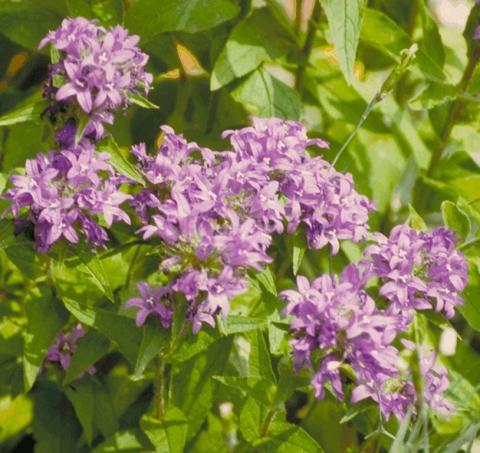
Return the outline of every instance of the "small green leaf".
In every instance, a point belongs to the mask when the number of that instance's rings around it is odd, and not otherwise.
[[[55,64],[59,62],[61,57],[59,50],[53,45],[50,45],[50,59],[52,64]]]
[[[293,274],[296,276],[303,260],[307,246],[305,236],[305,232],[301,229],[297,229],[293,236],[293,250],[292,254],[293,268]]]
[[[150,101],[146,98],[138,93],[133,92],[129,92],[128,95],[128,99],[134,104],[146,109],[159,109],[159,106],[158,106]]]
[[[140,422],[142,429],[155,447],[156,453],[182,453],[185,447],[187,431],[187,419],[181,410],[175,407],[170,407],[167,411],[162,421],[148,415],[144,415]]]
[[[275,296],[278,294],[275,283],[275,279],[271,270],[268,266],[263,272],[255,274],[256,279],[259,281],[266,291]]]
[[[39,369],[42,364],[48,349],[52,344],[57,334],[65,324],[68,318],[68,313],[57,299],[53,298],[49,288],[36,286],[27,297],[25,303],[25,307],[28,323],[24,333],[24,355],[23,359],[24,369],[24,384],[27,391],[31,388],[36,379]]]
[[[118,145],[113,138],[110,137],[105,143],[100,144],[96,149],[100,152],[107,152],[110,156],[109,163],[121,174],[127,177],[144,186],[145,186],[145,182],[143,177],[137,170],[134,164],[130,162],[127,156],[123,151]]]
[[[83,113],[82,113],[79,118],[77,122],[75,136],[74,141],[76,146],[82,140],[85,130],[90,120],[90,118],[87,114]]]
[[[38,96],[36,96],[25,104],[17,108],[17,109],[2,116],[0,116],[0,126],[10,126],[15,124],[20,123],[31,121],[40,121],[40,116],[43,111],[48,107],[48,102],[44,100],[38,100]]]
[[[441,206],[441,210],[443,219],[445,226],[457,232],[459,238],[464,239],[468,237],[470,233],[472,225],[470,220],[467,214],[462,210],[454,203],[450,201],[444,201]]]
[[[273,383],[262,377],[256,376],[212,376],[215,380],[229,387],[235,388],[245,392],[250,396],[261,403],[268,407],[272,405],[273,399],[276,391],[276,387]]]
[[[329,27],[329,38],[333,43],[335,47],[335,51],[340,64],[341,69],[347,82],[351,83],[360,33],[364,10],[367,4],[367,0],[319,0],[326,14]]]
[[[268,430],[268,434],[266,438],[254,443],[254,446],[261,447],[261,451],[267,453],[289,453],[294,451],[304,453],[322,453],[324,451],[318,443],[303,429],[300,426],[284,422],[280,422],[274,421]]]
[[[82,426],[86,438],[89,445],[91,445],[93,439],[94,429],[95,399],[92,380],[85,379],[77,382],[65,388],[65,394],[72,403],[78,418]]]
[[[103,309],[86,305],[63,295],[62,299],[67,310],[81,322],[88,326],[95,328],[117,345],[120,350],[133,365],[137,362],[138,348],[141,342],[141,334],[134,321],[131,319]]]
[[[410,225],[413,229],[417,230],[422,231],[426,230],[427,228],[426,224],[422,217],[418,214],[411,204],[409,204],[409,216],[406,223]]]
[[[140,429],[132,429],[130,430],[117,432],[95,448],[91,453],[138,453],[151,452],[155,451],[148,440]]]
[[[277,117],[285,119],[297,119],[300,117],[301,107],[300,97],[296,91],[268,73],[264,68],[259,68],[253,72],[231,92],[233,99],[243,105],[247,112],[262,117]]]
[[[234,27],[222,51],[217,59],[211,76],[210,85],[212,90],[216,90],[236,79],[245,75],[259,67],[265,61],[270,61],[287,53],[291,46],[289,37],[277,23],[275,18],[267,7],[256,10],[249,16]]]
[[[107,353],[111,344],[106,337],[93,330],[89,330],[85,336],[79,341],[77,348],[73,356],[64,378],[63,385],[67,385],[89,369],[97,361]]]
[[[102,263],[97,254],[88,250],[82,243],[73,247],[76,253],[85,266],[87,273],[95,284],[111,302],[115,302],[114,296],[107,276]]]
[[[453,85],[438,83],[432,83],[409,101],[409,105],[411,109],[420,111],[429,110],[435,107],[439,106],[456,99],[458,97],[459,93],[458,87]]]
[[[166,347],[168,342],[169,330],[163,328],[157,320],[148,320],[142,329],[142,341],[140,345],[135,366],[134,376],[137,377],[141,375],[153,358],[157,355]]]
[[[160,33],[176,31],[183,31],[189,33],[195,33],[212,28],[226,21],[234,18],[240,11],[239,7],[233,0],[162,0],[161,8],[159,8],[158,0],[136,0],[127,11],[125,17],[125,24],[129,31],[140,35],[144,40],[148,40]]]
[[[225,319],[221,320],[221,328],[224,335],[228,335],[240,333],[260,329],[267,327],[268,323],[266,319],[256,318],[248,316],[234,315],[228,315]]]

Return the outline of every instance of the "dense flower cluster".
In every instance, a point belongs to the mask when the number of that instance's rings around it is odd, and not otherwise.
[[[392,413],[401,418],[409,405],[417,399],[413,384],[399,367],[399,350],[392,344],[398,335],[407,330],[416,309],[429,309],[434,304],[437,311],[444,311],[447,317],[454,316],[454,307],[462,302],[460,295],[467,281],[467,263],[462,253],[455,249],[455,240],[453,232],[444,228],[438,228],[430,232],[419,232],[405,225],[394,227],[388,239],[380,234],[375,234],[376,242],[365,250],[366,257],[356,265],[348,265],[337,281],[329,275],[322,275],[311,284],[303,277],[297,277],[297,290],[285,290],[281,295],[287,302],[286,313],[292,316],[291,328],[294,338],[291,342],[297,367],[307,366],[316,369],[312,382],[317,398],[323,398],[325,382],[329,381],[336,396],[344,400],[340,371],[353,370],[355,386],[351,395],[352,403],[368,397],[378,402],[383,415],[387,418]],[[423,377],[423,400],[433,409],[443,415],[448,415],[454,408],[441,394],[449,387],[446,369],[435,361],[435,354],[420,350],[420,373]],[[379,294],[386,299],[386,306],[380,309],[364,289],[372,278],[378,278],[380,282]],[[410,343],[409,348],[416,346]]]
[[[77,243],[79,239],[78,231],[81,231],[92,244],[103,245],[107,238],[106,230],[94,219],[100,216],[109,227],[115,220],[130,223],[129,217],[119,206],[131,196],[118,190],[123,178],[117,177],[108,162],[108,154],[97,153],[88,141],[84,141],[80,145],[59,151],[51,151],[46,154],[40,154],[34,159],[26,160],[25,175],[14,175],[10,178],[14,186],[6,192],[5,198],[12,200],[11,210],[15,218],[20,221],[25,220],[33,224],[36,244],[39,251],[46,251],[51,245],[62,237],[71,243]]]
[[[85,336],[86,332],[81,324],[76,324],[67,335],[63,330],[57,336],[53,345],[49,348],[43,362],[58,363],[63,370],[67,370],[69,367],[73,356],[77,348],[80,339]],[[91,367],[86,371],[90,374],[95,374],[95,367]]]
[[[447,318],[454,317],[454,308],[462,303],[462,299],[459,294],[464,288],[467,282],[467,263],[462,253],[455,248],[456,240],[452,231],[444,228],[438,228],[428,232],[417,231],[405,225],[400,225],[393,228],[388,239],[382,234],[376,233],[376,243],[368,247],[365,252],[372,261],[372,275],[380,277],[382,283],[380,294],[390,301],[392,310],[403,314],[407,321],[411,318],[413,309],[430,309],[434,304],[437,311],[444,311]]]
[[[46,88],[46,95],[58,101],[51,108],[50,113],[55,114],[59,111],[66,110],[71,103],[73,109],[77,104],[90,118],[83,134],[97,140],[104,135],[104,123],[113,124],[113,111],[130,105],[130,95],[138,93],[148,93],[153,78],[144,69],[149,57],[137,47],[139,36],[129,35],[126,29],[118,26],[107,29],[99,25],[94,21],[78,17],[64,19],[60,27],[50,32],[40,43],[40,48],[49,43],[59,52],[58,60],[50,66],[50,78]],[[73,118],[69,118],[57,136],[60,145],[70,146],[74,136],[71,132],[76,129]]]
[[[158,236],[165,244],[166,258],[163,267],[174,271],[175,276],[167,290],[162,295],[164,301],[172,298],[171,293],[180,292],[186,297],[195,332],[199,329],[202,321],[214,325],[214,314],[227,314],[230,299],[246,289],[245,273],[249,269],[262,270],[262,266],[272,260],[267,253],[273,233],[293,232],[301,222],[306,226],[310,246],[317,249],[331,243],[333,253],[337,253],[340,239],[361,240],[366,238],[368,213],[372,206],[368,199],[355,192],[351,176],[338,173],[322,157],[311,157],[307,150],[308,146],[314,145],[324,148],[327,143],[318,139],[308,140],[304,126],[292,121],[253,118],[253,127],[224,132],[230,139],[234,151],[217,152],[189,143],[167,126],[163,127],[163,143],[156,156],[148,156],[143,145],[135,146],[132,151],[139,161],[139,169],[151,187],[136,195],[132,203],[144,225],[139,231],[145,239]],[[157,301],[153,305],[145,295],[142,302],[136,298],[128,304],[142,307],[137,316],[137,322],[143,323],[146,313],[157,314],[165,325],[168,318],[157,313],[155,306],[162,311],[173,304]]]

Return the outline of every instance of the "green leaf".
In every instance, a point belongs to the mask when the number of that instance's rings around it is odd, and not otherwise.
[[[276,378],[271,363],[271,359],[263,331],[257,330],[256,331],[244,333],[245,337],[249,342],[250,348],[248,358],[248,371],[249,376],[257,376],[265,378],[267,381],[276,383]]]
[[[318,443],[304,430],[299,426],[284,422],[273,422],[268,431],[268,436],[267,440],[263,440],[255,443],[255,446],[261,446],[261,451],[267,453],[289,453],[294,451],[300,453],[321,453],[324,451]]]
[[[307,246],[305,237],[305,233],[303,229],[297,229],[293,236],[293,247],[292,256],[293,274],[296,276],[303,260]]]
[[[250,396],[258,401],[268,407],[272,405],[273,400],[276,390],[276,386],[270,381],[262,377],[256,376],[212,376],[215,380],[225,385],[245,392]]]
[[[154,450],[145,436],[139,429],[132,429],[130,430],[122,431],[118,432],[96,447],[91,453],[137,453],[150,452]]]
[[[241,433],[246,440],[250,442],[255,442],[261,435],[261,428],[269,410],[265,406],[255,399],[251,397],[247,397],[242,407],[239,417],[239,428]]]
[[[62,298],[67,310],[81,322],[88,326],[95,328],[117,345],[121,351],[133,366],[136,362],[138,348],[141,342],[141,333],[132,319],[117,314],[112,312],[80,303],[64,295]]]
[[[445,61],[445,52],[440,33],[436,22],[430,14],[428,6],[426,4],[425,0],[418,0],[419,3],[418,8],[422,22],[423,36],[421,43],[422,47],[426,54],[430,56],[438,65],[441,69],[444,65]]]
[[[12,41],[32,50],[37,50],[39,42],[49,31],[57,28],[63,17],[63,12],[56,11],[48,5],[39,3],[32,0],[24,0],[20,2],[14,1],[6,1],[0,2],[0,32],[6,36]]]
[[[34,404],[34,415],[32,425],[33,433],[35,440],[35,453],[61,453],[78,451],[77,445],[81,432],[81,428],[77,422],[74,410],[66,397],[56,384],[49,382],[40,381],[33,390]]]
[[[86,114],[82,112],[77,120],[77,122],[74,140],[75,145],[79,145],[78,144],[82,139],[86,128],[90,120],[90,117]]]
[[[125,24],[130,32],[140,34],[145,41],[160,33],[178,31],[183,31],[189,33],[195,33],[212,28],[235,17],[240,11],[238,5],[231,0],[163,0],[160,9],[157,0],[137,0],[128,10],[125,16]]]
[[[24,355],[23,359],[24,371],[24,386],[27,391],[31,388],[36,379],[39,369],[42,364],[48,349],[52,344],[57,334],[65,324],[68,318],[68,314],[60,302],[52,296],[48,288],[37,286],[27,295],[25,302],[25,309],[28,323],[24,333]]]
[[[93,388],[93,384],[91,380],[86,379],[76,382],[75,384],[65,388],[65,394],[72,403],[78,418],[81,424],[87,440],[88,444],[91,445],[93,439],[94,431],[95,398]]]
[[[408,102],[411,109],[420,111],[429,110],[435,107],[442,105],[455,99],[458,97],[459,93],[458,87],[453,85],[438,83],[432,83],[426,87],[426,88],[416,95]]]
[[[104,269],[103,264],[96,253],[89,251],[84,245],[80,244],[73,247],[78,256],[85,266],[87,273],[95,284],[111,302],[115,302],[114,296],[110,284],[109,280]]]
[[[267,327],[268,323],[266,319],[252,317],[248,316],[234,315],[228,315],[225,319],[221,320],[221,324],[220,324],[222,332],[225,335],[240,333],[260,329]]]
[[[134,376],[137,377],[141,375],[153,358],[157,355],[167,346],[168,342],[169,330],[163,328],[157,320],[153,321],[149,319],[142,329],[142,340],[138,352],[138,354],[135,366]]]
[[[468,237],[470,233],[472,227],[471,222],[467,214],[462,210],[454,203],[450,201],[444,201],[441,206],[441,210],[444,223],[445,226],[455,231],[460,239],[464,239]]]
[[[326,14],[329,28],[329,38],[335,46],[335,51],[340,64],[341,69],[347,82],[350,83],[352,78],[355,61],[356,53],[360,36],[361,25],[363,17],[363,13],[366,6],[366,0],[319,0]]]
[[[266,291],[275,296],[278,294],[275,283],[275,279],[271,270],[270,267],[266,267],[266,268],[263,272],[255,274],[256,279],[259,281]]]
[[[135,92],[129,92],[128,95],[128,99],[134,104],[146,109],[159,109],[159,106],[150,101],[146,98],[140,94]]]
[[[408,34],[397,24],[385,14],[376,9],[366,8],[363,21],[360,38],[362,42],[366,43],[380,50],[390,57],[398,63],[400,62],[400,55],[402,50],[410,48],[413,43]],[[420,47],[416,54],[414,61],[409,67],[420,71],[424,76],[430,80],[442,82],[446,79],[441,66],[433,59],[429,55],[423,48],[421,43]]]
[[[25,103],[14,110],[1,116],[0,117],[0,126],[10,126],[16,124],[30,121],[34,121],[36,122],[40,121],[40,115],[48,106],[48,102],[44,100],[39,100],[39,96],[35,95]]]
[[[232,343],[232,337],[225,337],[211,345],[207,351],[197,355],[182,366],[178,374],[174,377],[173,382],[172,403],[177,407],[181,409],[188,419],[188,431],[187,438],[189,439],[196,434],[202,423],[212,404],[214,391],[217,384],[211,379],[212,375],[222,375],[229,356]]]
[[[79,377],[83,373],[87,371],[91,366],[108,352],[110,345],[109,340],[94,330],[89,330],[85,336],[79,341],[76,351],[67,370],[63,381],[63,385],[66,385]]]
[[[409,216],[406,222],[409,225],[414,229],[416,230],[423,231],[427,229],[426,223],[413,207],[410,203],[408,206],[409,210]]]
[[[277,117],[285,119],[298,119],[301,111],[301,105],[299,96],[297,92],[279,80],[272,76],[264,68],[259,68],[253,72],[238,86],[231,93],[233,99],[243,105],[247,112],[262,117]]]
[[[100,144],[96,149],[100,152],[107,152],[110,156],[109,163],[121,174],[144,186],[146,185],[143,177],[137,170],[135,166],[128,158],[128,154],[121,148],[118,145],[113,138],[109,138],[105,143]]]
[[[469,283],[463,292],[464,301],[464,305],[458,308],[473,329],[480,332],[480,273],[477,265],[471,264],[469,267],[469,272],[468,281]]]
[[[464,31],[463,35],[467,44],[468,52],[468,56],[471,56],[474,51],[479,48],[479,44],[478,40],[472,39],[477,28],[480,22],[480,5],[477,3],[475,3],[470,12]]]
[[[196,334],[190,332],[181,339],[180,345],[169,358],[175,363],[184,362],[190,359],[196,355],[206,350],[213,342],[217,341],[220,337],[218,330],[208,326],[203,326],[201,330]]]
[[[211,75],[210,86],[212,90],[216,90],[236,79],[245,75],[259,67],[263,62],[273,60],[287,53],[291,46],[289,37],[278,24],[270,9],[262,8],[255,11],[249,16],[234,27],[224,47],[216,61]]]
[[[28,278],[32,280],[36,279],[40,275],[42,274],[42,269],[39,261],[38,256],[33,248],[33,243],[26,241],[20,237],[16,237],[11,245],[6,248],[5,251],[8,257],[23,274]]]
[[[121,0],[67,0],[67,5],[69,13],[72,17],[81,16],[91,19],[99,19],[103,26],[114,26],[122,23],[123,15],[123,5]]]
[[[183,453],[186,441],[187,427],[187,419],[181,410],[175,407],[170,407],[167,411],[163,420],[159,420],[149,415],[144,415],[140,422],[142,429],[155,447],[156,453]]]

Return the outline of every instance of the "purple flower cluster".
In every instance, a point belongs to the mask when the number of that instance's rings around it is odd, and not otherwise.
[[[373,207],[367,198],[355,193],[351,176],[338,173],[321,157],[311,157],[307,150],[307,146],[327,147],[326,143],[318,139],[308,139],[305,128],[297,122],[254,118],[252,127],[223,133],[231,142],[234,151],[216,152],[188,142],[167,126],[163,126],[163,142],[156,156],[147,155],[144,145],[133,146],[132,151],[139,161],[139,170],[148,182],[149,187],[135,196],[132,202],[143,224],[139,231],[145,240],[155,236],[162,240],[166,256],[162,266],[174,275],[168,289],[170,293],[180,292],[186,297],[194,330],[198,330],[203,322],[214,325],[214,315],[227,313],[230,300],[246,289],[246,270],[251,269],[262,270],[263,265],[272,261],[267,252],[273,233],[293,232],[301,222],[306,226],[310,247],[318,249],[330,243],[334,254],[338,251],[339,239],[358,241],[366,238],[368,213]],[[142,300],[135,299],[128,304],[138,306],[137,323],[141,324],[149,313],[159,316],[146,296]],[[168,319],[161,315],[162,325]]]
[[[50,32],[40,43],[40,48],[50,43],[59,53],[58,61],[51,65],[49,82],[46,88],[46,95],[56,100],[57,104],[52,107],[53,111],[64,110],[69,106],[74,109],[77,104],[90,118],[83,134],[98,140],[104,135],[104,123],[113,124],[113,110],[127,107],[130,103],[130,96],[139,92],[148,93],[153,76],[144,70],[149,57],[137,47],[139,36],[129,35],[127,30],[119,26],[107,29],[99,25],[93,20],[78,17],[64,19],[60,27]],[[70,118],[62,129],[63,139],[71,140],[75,134],[68,133],[72,130],[72,118]],[[66,146],[72,145],[67,141]]]
[[[107,232],[96,220],[96,216],[102,218],[108,227],[115,221],[131,222],[128,216],[119,206],[130,197],[119,190],[122,179],[116,176],[108,162],[109,154],[97,153],[88,141],[83,141],[80,145],[59,151],[51,151],[46,154],[40,154],[34,159],[26,160],[25,175],[14,175],[10,178],[14,186],[6,192],[5,198],[12,200],[11,211],[17,220],[26,220],[34,224],[34,234],[38,250],[44,252],[54,243],[62,237],[71,243],[77,243],[79,239],[78,231],[81,231],[92,244],[103,245],[107,239]]]
[[[387,419],[391,413],[402,419],[408,406],[418,400],[410,376],[405,376],[399,367],[400,355],[393,343],[399,335],[407,330],[416,310],[434,308],[438,311],[444,311],[446,317],[453,317],[455,306],[462,304],[461,292],[467,283],[467,262],[462,253],[456,249],[454,233],[444,228],[437,228],[429,232],[416,231],[403,224],[393,229],[388,238],[380,234],[375,234],[376,242],[365,250],[366,257],[356,265],[349,265],[337,280],[328,275],[320,276],[311,285],[305,277],[297,277],[297,290],[285,290],[281,295],[287,302],[286,313],[292,317],[291,328],[294,337],[291,342],[297,368],[307,366],[316,370],[312,382],[317,398],[323,398],[325,383],[330,382],[333,391],[339,399],[344,399],[341,376],[341,371],[353,378],[355,384],[350,401],[355,402],[368,397],[379,403],[382,414]],[[423,380],[423,399],[434,411],[447,416],[454,408],[442,395],[448,387],[447,369],[435,362],[435,354],[419,350],[420,370]],[[375,278],[380,282],[379,294],[385,298],[386,306],[380,310],[364,288]],[[407,342],[410,349],[416,346]]]
[[[64,332],[60,332],[57,336],[53,345],[49,348],[43,362],[58,363],[63,370],[67,370],[70,366],[71,360],[77,348],[79,340],[87,333],[81,324],[76,324],[68,334]],[[90,374],[94,374],[97,370],[92,366],[86,371]]]
[[[464,288],[467,282],[468,269],[466,260],[462,253],[455,248],[456,240],[453,232],[445,228],[437,228],[432,231],[426,232],[417,231],[405,225],[399,225],[393,228],[388,238],[381,234],[376,234],[376,243],[368,247],[365,252],[372,262],[371,274],[381,279],[380,294],[386,298],[391,304],[391,310],[402,314],[406,320],[410,320],[414,309],[430,309],[434,304],[436,311],[444,311],[447,318],[453,317],[455,307],[462,304],[463,300],[459,294]]]

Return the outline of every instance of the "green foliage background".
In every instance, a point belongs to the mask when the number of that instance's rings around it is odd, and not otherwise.
[[[335,166],[353,174],[359,191],[374,199],[378,209],[371,219],[372,229],[387,233],[393,225],[407,221],[417,228],[445,224],[456,230],[470,264],[470,280],[461,314],[451,322],[459,335],[456,355],[442,358],[451,373],[450,397],[459,409],[448,423],[434,416],[422,424],[419,439],[402,435],[402,428],[393,418],[386,427],[396,438],[395,442],[378,432],[378,416],[374,404],[359,404],[351,409],[329,397],[318,404],[312,397],[306,376],[293,374],[277,291],[291,284],[295,270],[311,278],[329,270],[326,252],[305,252],[297,237],[275,248],[276,266],[253,278],[249,292],[234,301],[232,315],[218,327],[190,337],[170,355],[167,411],[162,422],[149,415],[156,369],[154,355],[165,343],[167,334],[148,324],[140,330],[120,306],[134,291],[135,283],[155,270],[157,263],[147,246],[132,243],[127,229],[113,228],[114,240],[108,250],[93,256],[81,248],[57,248],[44,257],[36,255],[28,238],[14,235],[10,222],[0,220],[0,451],[12,451],[20,441],[25,449],[34,438],[36,451],[46,453],[136,451],[249,452],[373,452],[376,448],[394,451],[424,451],[453,452],[470,448],[480,428],[480,256],[478,226],[480,219],[480,44],[470,39],[480,22],[480,7],[467,2],[471,12],[465,28],[440,23],[435,16],[436,0],[341,0],[297,1],[296,14],[287,0],[0,0],[0,193],[6,186],[9,174],[28,159],[51,147],[51,126],[41,119],[41,85],[47,76],[48,54],[37,50],[38,41],[67,15],[96,18],[105,25],[122,24],[141,37],[140,47],[150,55],[149,68],[156,78],[150,100],[161,107],[157,111],[135,107],[119,117],[111,131],[119,147],[107,146],[124,172],[133,172],[124,150],[141,140],[152,146],[158,138],[158,125],[166,123],[196,142],[221,149],[227,145],[219,139],[222,130],[248,124],[248,115],[273,116],[303,121],[311,133],[331,142],[325,157],[331,161],[357,126],[370,103],[370,112]],[[73,318],[90,327],[66,375],[51,369],[37,377],[45,352],[58,331]],[[447,323],[432,314],[418,319],[421,337],[435,346]],[[333,264],[337,270],[362,253],[356,245],[346,243]],[[413,42],[419,47],[407,70],[387,79]],[[95,362],[98,375],[76,378]]]

